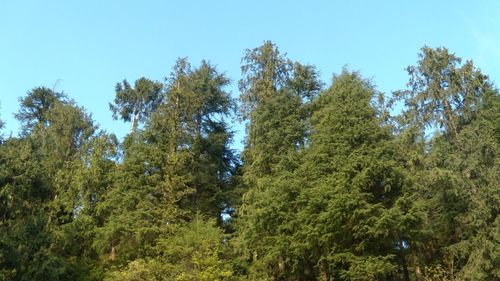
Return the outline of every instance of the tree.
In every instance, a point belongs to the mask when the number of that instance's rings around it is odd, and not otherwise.
[[[31,280],[320,280],[324,281],[341,280],[500,280],[500,191],[497,186],[500,181],[500,94],[489,79],[470,61],[464,61],[446,49],[423,47],[415,66],[408,67],[409,79],[408,88],[395,92],[391,102],[385,103],[384,95],[358,73],[345,70],[333,77],[332,84],[324,90],[315,67],[290,60],[269,40],[261,46],[245,51],[241,67],[239,116],[246,126],[245,146],[240,158],[231,147],[233,135],[231,123],[237,105],[229,91],[230,79],[207,60],[193,67],[186,58],[178,59],[164,83],[140,77],[132,87],[126,80],[116,85],[116,96],[110,107],[114,118],[132,122],[131,133],[120,143],[115,136],[99,129],[88,113],[62,92],[43,87],[34,88],[19,100],[21,107],[15,116],[21,123],[21,132],[17,137],[0,135],[0,280],[26,281]],[[392,117],[391,105],[402,104],[401,114]]]
[[[453,141],[447,141],[437,136],[432,145],[432,150],[429,156],[430,182],[435,189],[434,193],[438,199],[432,203],[441,205],[438,212],[431,213],[431,218],[435,219],[448,229],[436,229],[435,236],[442,237],[445,243],[441,245],[445,256],[445,267],[452,278],[460,280],[492,280],[500,278],[498,253],[500,249],[499,220],[498,216],[500,203],[498,185],[500,181],[499,148],[498,138],[495,138],[495,130],[498,130],[498,115],[500,111],[498,104],[499,97],[498,92],[491,90],[483,93],[481,105],[477,110],[477,115],[471,123],[464,126]],[[442,184],[439,188],[436,184],[436,180]]]
[[[229,176],[235,161],[235,156],[229,145],[232,140],[232,133],[225,118],[229,117],[234,109],[234,102],[229,93],[225,89],[229,83],[229,79],[206,61],[202,61],[198,68],[192,69],[186,59],[180,59],[177,63],[171,76],[168,80],[167,97],[166,107],[160,113],[172,116],[159,120],[165,125],[153,124],[157,128],[171,125],[163,123],[176,120],[171,132],[179,137],[178,148],[182,147],[190,151],[191,155],[189,172],[192,178],[191,187],[194,191],[188,197],[187,207],[195,212],[199,211],[216,218],[220,224],[222,211],[228,207],[227,198]]]
[[[105,280],[142,280],[146,281],[153,280],[204,280],[208,281],[215,280],[230,280],[233,275],[231,264],[224,260],[224,256],[228,250],[228,245],[224,242],[226,238],[222,233],[221,229],[217,227],[214,220],[208,221],[203,220],[200,216],[196,216],[191,222],[182,224],[175,229],[175,233],[167,237],[161,238],[155,248],[157,255],[154,259],[140,259],[132,261],[125,268],[110,272]]]
[[[5,124],[0,118],[0,133],[3,128],[4,128]],[[3,137],[1,133],[0,136],[0,141],[1,141]]]
[[[281,55],[277,47],[270,41],[266,41],[261,47],[246,51],[243,61],[242,71],[243,77],[239,82],[242,119],[250,121],[247,125],[247,136],[243,158],[246,165],[246,177],[258,176],[270,173],[273,165],[277,165],[288,151],[295,151],[304,145],[307,132],[307,111],[304,103],[310,100],[318,93],[322,84],[318,81],[316,68],[309,66],[304,66],[298,63],[293,63]]]
[[[21,109],[19,111],[15,116],[20,122],[24,124],[23,129],[25,133],[32,129],[37,124],[42,124],[46,122],[48,117],[47,112],[57,104],[62,103],[68,103],[67,96],[63,93],[57,92],[45,87],[37,87],[28,92],[24,98],[20,98]]]
[[[145,123],[144,129],[128,137],[123,143],[124,155],[123,162],[119,165],[114,176],[112,187],[108,190],[97,208],[98,212],[104,219],[103,225],[98,228],[94,246],[100,254],[102,262],[119,276],[134,276],[137,267],[144,265],[148,274],[155,271],[149,267],[160,262],[162,254],[158,251],[161,241],[169,240],[181,230],[180,225],[193,220],[196,214],[200,213],[221,223],[221,212],[227,207],[225,194],[234,157],[228,147],[231,140],[231,133],[224,119],[232,108],[232,101],[224,88],[229,80],[206,61],[198,68],[192,69],[186,59],[180,59],[173,68],[172,74],[168,79],[165,98]],[[121,266],[128,266],[126,271],[117,270]]]
[[[122,83],[117,83],[115,88],[116,96],[114,102],[109,104],[114,119],[121,119],[126,122],[131,122],[131,132],[135,132],[139,124],[144,122],[158,106],[162,102],[163,96],[162,90],[163,86],[162,84],[142,77],[136,81],[133,89],[125,79]]]
[[[408,84],[409,90],[395,92],[396,99],[404,100],[405,106],[404,116],[415,124],[420,124],[424,128],[433,125],[442,129],[449,135],[456,136],[465,124],[471,121],[475,114],[481,100],[481,96],[489,87],[486,76],[476,69],[471,61],[466,61],[464,65],[460,65],[462,60],[451,53],[445,48],[435,48],[423,47],[419,55],[420,59],[417,66],[409,66],[407,70],[410,76]]]
[[[307,138],[308,130],[309,101],[314,97],[321,87],[315,68],[294,63],[282,56],[274,44],[268,41],[260,47],[247,51],[243,59],[242,73],[243,77],[239,83],[241,95],[242,108],[241,115],[243,119],[248,121],[245,148],[242,155],[243,161],[243,184],[249,189],[243,196],[242,204],[237,211],[237,230],[244,255],[251,263],[251,268],[256,274],[255,278],[266,278],[262,274],[275,278],[285,278],[286,272],[291,272],[290,268],[285,268],[286,247],[288,236],[282,234],[280,229],[287,227],[294,211],[291,202],[294,197],[294,189],[278,181],[296,168],[300,150],[304,149]]]
[[[419,259],[422,264],[431,264],[451,279],[470,280],[488,280],[498,278],[499,273],[493,269],[498,266],[498,260],[495,256],[498,249],[497,243],[489,243],[484,241],[499,241],[495,232],[498,227],[498,192],[496,187],[498,170],[498,116],[498,92],[493,88],[486,75],[482,74],[470,60],[461,65],[461,60],[444,48],[432,49],[424,46],[417,65],[408,67],[410,78],[408,90],[399,92],[395,95],[399,100],[403,100],[406,107],[400,119],[401,133],[398,139],[405,139],[403,149],[417,161],[415,181],[419,188],[418,194],[427,206],[427,222],[431,231],[425,239],[425,247],[421,248]],[[434,136],[425,138],[426,130],[434,124],[439,129]],[[421,136],[416,138],[407,136]]]
[[[36,88],[21,100],[21,108],[17,116],[22,122],[23,132],[20,138],[9,138],[5,145],[0,146],[0,161],[4,172],[0,176],[0,190],[2,201],[2,233],[0,240],[8,244],[9,258],[3,265],[10,279],[15,280],[80,280],[91,277],[98,268],[91,257],[96,254],[92,249],[93,231],[97,221],[94,210],[96,204],[106,187],[105,174],[110,173],[112,152],[108,149],[112,144],[112,138],[103,133],[96,135],[97,129],[85,111],[63,95],[44,88]]]
[[[390,126],[383,125],[381,120],[372,104],[376,92],[370,84],[356,73],[344,71],[340,76],[335,76],[331,87],[316,99],[311,122],[312,130],[310,138],[310,145],[303,156],[304,162],[296,172],[295,176],[301,188],[294,204],[299,211],[293,240],[297,249],[306,258],[313,275],[322,280],[381,280],[401,274],[405,280],[409,280],[405,256],[408,247],[412,247],[412,238],[418,230],[420,215],[407,194],[408,185],[403,168],[396,160]]]

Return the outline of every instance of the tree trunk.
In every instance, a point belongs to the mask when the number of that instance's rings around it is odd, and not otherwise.
[[[418,265],[415,267],[415,271],[416,281],[421,281],[422,279],[422,273],[421,269],[419,265]]]
[[[109,256],[109,260],[114,261],[116,260],[116,247],[114,246],[112,246],[110,255]]]
[[[405,257],[404,258],[404,254],[401,253],[400,255],[400,259],[403,272],[403,280],[406,281],[410,281],[409,273]]]
[[[328,268],[328,264],[326,262],[322,262],[320,272],[320,277],[322,281],[334,281],[333,276]]]
[[[282,255],[280,255],[279,258],[278,266],[280,274],[281,275],[283,276],[285,272],[285,264],[284,259]]]
[[[136,131],[140,116],[140,112],[136,112],[136,114],[135,112],[132,118],[131,128],[131,132],[135,132]]]
[[[197,115],[197,133],[198,137],[202,138],[201,137],[201,133],[202,123],[202,115],[200,111]]]
[[[444,111],[445,117],[448,123],[448,126],[452,128],[448,128],[454,135],[455,138],[458,134],[458,131],[456,125],[454,122],[452,114],[452,109],[450,105],[448,100],[445,100],[444,103]]]

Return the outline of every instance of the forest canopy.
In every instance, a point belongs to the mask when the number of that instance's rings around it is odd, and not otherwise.
[[[42,86],[29,90],[20,100],[20,111],[15,115],[22,127],[18,136],[6,136],[0,120],[0,280],[28,281],[35,280],[325,280],[500,280],[500,146],[500,94],[490,79],[469,60],[464,60],[445,48],[423,47],[415,64],[407,67],[408,87],[383,94],[361,73],[344,68],[327,83],[320,81],[316,66],[293,61],[272,42],[266,41],[261,46],[244,51],[238,83],[239,98],[235,99],[228,89],[233,79],[207,60],[193,66],[187,58],[179,58],[163,82],[139,76],[135,82],[124,80],[116,84],[114,100],[109,103],[110,115],[132,125],[123,141],[100,128],[90,114],[67,94]],[[245,146],[241,153],[231,148],[236,117],[246,122]]]

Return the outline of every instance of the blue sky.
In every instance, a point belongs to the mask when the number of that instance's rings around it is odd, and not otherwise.
[[[18,110],[18,99],[35,86],[45,86],[64,91],[80,105],[86,108],[103,129],[122,137],[129,131],[129,125],[112,119],[108,104],[114,97],[114,84],[124,79],[132,81],[142,76],[161,81],[168,75],[177,57],[187,56],[194,66],[204,59],[209,60],[233,80],[231,90],[234,96],[238,95],[236,84],[240,76],[240,60],[245,49],[257,47],[265,40],[272,40],[293,60],[316,65],[322,74],[322,79],[328,84],[333,73],[338,73],[345,64],[352,70],[359,70],[364,77],[372,78],[378,89],[387,93],[404,87],[408,77],[403,68],[416,62],[419,49],[425,45],[433,47],[444,46],[461,57],[472,60],[499,85],[500,70],[500,1],[271,1],[238,1],[234,0],[208,1],[113,1],[109,0],[63,1],[48,0],[44,1],[0,1],[0,118],[7,123],[2,134],[17,134],[19,125],[12,115]],[[243,136],[242,125],[236,125],[237,134],[234,147],[240,150]]]

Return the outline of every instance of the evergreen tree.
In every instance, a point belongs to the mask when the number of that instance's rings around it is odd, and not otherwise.
[[[67,98],[65,94],[60,92],[57,92],[45,87],[37,87],[28,92],[24,98],[20,98],[21,107],[19,111],[15,116],[23,125],[23,131],[27,131],[33,128],[36,124],[43,124],[48,120],[46,115],[52,107],[59,103],[67,103]]]
[[[249,190],[244,194],[242,204],[238,211],[238,232],[245,256],[251,263],[256,278],[265,278],[265,274],[273,278],[284,278],[291,270],[285,267],[285,259],[288,254],[289,234],[282,231],[293,217],[293,206],[290,204],[295,191],[277,180],[297,167],[298,153],[305,145],[308,129],[307,119],[308,115],[308,103],[322,87],[317,78],[317,73],[314,67],[293,63],[282,55],[274,44],[268,41],[258,48],[247,50],[243,60],[244,64],[242,68],[243,77],[240,81],[240,85],[243,119],[248,120],[246,144],[243,153],[243,182]]]
[[[424,46],[417,65],[407,68],[410,75],[409,90],[397,92],[397,98],[404,101],[405,109],[400,119],[402,131],[400,138],[413,135],[421,137],[407,138],[403,149],[411,151],[420,164],[416,171],[416,183],[420,186],[419,195],[426,204],[428,213],[427,220],[431,232],[426,236],[425,246],[421,247],[420,263],[428,265],[429,271],[422,273],[429,276],[437,272],[452,280],[490,280],[498,278],[498,220],[498,143],[498,93],[490,84],[487,77],[474,67],[472,61],[466,61],[463,65],[460,59],[444,48],[432,49]],[[430,137],[424,137],[430,128],[436,128],[436,133]]]
[[[135,81],[135,86],[133,89],[126,79],[121,83],[117,83],[115,88],[116,96],[114,102],[109,104],[110,108],[113,113],[113,118],[120,119],[127,122],[131,122],[131,132],[135,132],[139,124],[144,122],[158,106],[162,102],[163,96],[162,88],[163,86],[161,83],[150,80],[143,77]]]
[[[96,168],[88,157],[92,147],[91,143],[94,138],[95,128],[89,116],[61,93],[57,93],[45,88],[36,88],[21,100],[21,111],[16,115],[23,123],[23,133],[20,139],[11,138],[1,147],[2,161],[1,190],[3,202],[2,238],[9,246],[10,252],[6,270],[12,280],[77,280],[86,276],[91,269],[89,256],[92,251],[90,246],[92,242],[91,238],[93,218],[84,215],[98,195],[95,185],[98,177],[90,184],[83,185],[83,179],[74,176],[83,170],[91,170]]]
[[[153,264],[160,264],[167,269],[174,264],[185,260],[163,260],[164,251],[168,250],[168,246],[162,247],[166,243],[174,243],[177,233],[182,233],[184,224],[194,218],[197,212],[221,222],[221,213],[227,207],[226,198],[229,176],[234,158],[232,151],[228,148],[232,135],[224,118],[230,114],[233,102],[224,88],[228,83],[228,79],[207,62],[203,62],[199,68],[192,69],[186,59],[180,59],[174,67],[172,74],[167,80],[165,99],[151,114],[151,118],[147,120],[144,130],[128,136],[124,143],[124,158],[116,173],[113,186],[108,192],[99,206],[99,210],[105,218],[104,225],[98,229],[98,238],[95,245],[113,272],[108,278],[117,278],[134,273],[139,265],[144,265],[149,273]],[[124,271],[115,266],[125,265],[128,269]]]
[[[262,46],[246,51],[242,60],[240,89],[240,117],[246,124],[246,140],[240,163],[230,146],[233,135],[230,122],[237,105],[228,92],[229,78],[206,60],[193,68],[186,58],[178,59],[165,83],[139,78],[133,87],[125,80],[114,88],[116,96],[110,107],[114,118],[133,123],[131,131],[120,144],[115,136],[100,130],[86,111],[63,93],[44,87],[33,88],[20,100],[20,109],[15,116],[22,124],[18,137],[2,135],[3,123],[0,119],[0,280],[324,280],[500,280],[499,159],[500,127],[500,95],[489,79],[470,61],[464,61],[444,48],[423,47],[416,65],[408,67],[409,81],[407,89],[396,92],[390,103],[385,103],[383,94],[356,72],[345,71],[334,77],[332,85],[323,91],[316,67],[291,61],[267,40]],[[402,105],[401,114],[391,117],[391,102]]]
[[[396,159],[390,127],[384,125],[372,103],[376,93],[370,83],[360,78],[358,74],[345,71],[340,75],[335,77],[332,86],[315,101],[315,110],[312,116],[312,130],[310,138],[310,146],[305,152],[303,165],[295,172],[302,190],[295,203],[300,210],[297,216],[298,229],[294,235],[296,247],[307,260],[305,271],[309,274],[321,280],[383,280],[400,276],[405,280],[409,280],[405,254],[408,250],[420,222],[420,213],[407,194],[408,185],[403,168]]]

